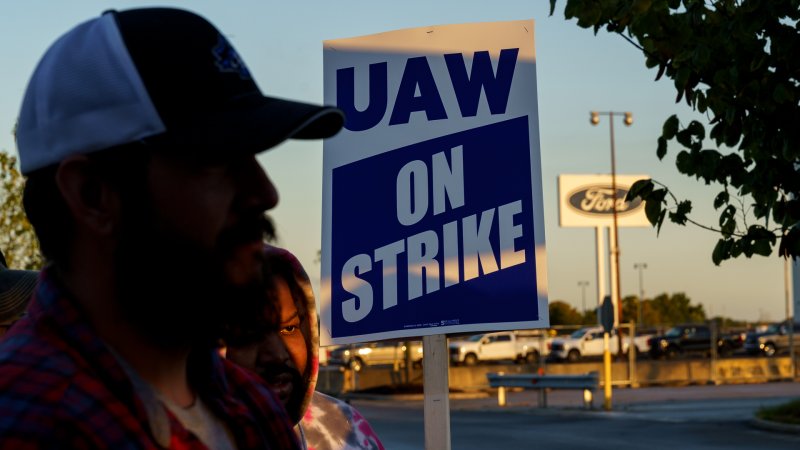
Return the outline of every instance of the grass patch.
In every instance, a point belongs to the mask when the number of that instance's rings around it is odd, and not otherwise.
[[[800,399],[772,407],[766,407],[759,409],[756,413],[757,417],[764,420],[789,424],[800,425]]]

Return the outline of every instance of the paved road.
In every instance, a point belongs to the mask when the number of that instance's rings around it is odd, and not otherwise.
[[[800,435],[791,435],[759,430],[748,424],[756,409],[800,397],[800,383],[772,383],[763,385],[707,386],[680,388],[653,388],[634,390],[617,390],[615,411],[587,411],[558,403],[567,402],[560,394],[551,397],[547,410],[531,406],[536,403],[536,396],[528,392],[512,393],[508,397],[510,408],[497,408],[495,398],[451,400],[451,423],[452,449],[458,450],[509,448],[584,449],[608,448],[617,450],[654,449],[800,449]],[[354,400],[353,404],[367,417],[388,450],[420,449],[424,447],[423,410],[421,400]]]

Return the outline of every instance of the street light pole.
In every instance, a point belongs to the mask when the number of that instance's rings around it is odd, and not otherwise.
[[[794,379],[796,375],[796,369],[795,352],[794,339],[795,319],[792,314],[790,307],[790,301],[792,294],[790,279],[791,274],[790,267],[792,260],[787,257],[784,257],[784,278],[785,300],[785,315],[787,324],[789,341],[789,351],[792,379]],[[793,312],[796,316],[797,311]]]
[[[586,288],[589,284],[589,282],[587,281],[578,281],[578,286],[582,288],[582,311],[585,315],[586,310],[587,312],[586,305]]]
[[[600,121],[599,115],[605,115],[609,117],[610,131],[611,165],[612,191],[612,210],[613,220],[611,250],[612,254],[613,275],[616,287],[616,292],[614,292],[614,299],[617,304],[617,323],[620,324],[623,318],[622,316],[621,291],[619,267],[619,258],[618,225],[616,171],[614,128],[614,114],[624,115],[623,123],[629,127],[633,122],[632,113],[628,112],[616,112],[610,111],[604,112],[590,111],[590,121],[592,125],[597,125]],[[622,338],[618,339],[619,346],[618,351],[620,358],[623,353]],[[622,335],[618,329],[618,336]]]
[[[641,325],[643,323],[642,318],[642,312],[641,303],[644,299],[643,278],[643,270],[648,268],[646,263],[634,263],[634,269],[638,269],[639,273],[639,299],[637,303],[637,323]]]

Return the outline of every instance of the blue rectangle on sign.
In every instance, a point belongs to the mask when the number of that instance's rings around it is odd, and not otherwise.
[[[335,338],[393,331],[457,325],[534,321],[539,319],[538,313],[529,124],[528,116],[509,120],[433,139],[390,151],[333,169],[332,174],[331,309],[331,336]]]

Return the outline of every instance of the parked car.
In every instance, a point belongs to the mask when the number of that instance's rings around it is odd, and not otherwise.
[[[328,364],[329,357],[330,353],[335,349],[332,347],[320,347],[319,350],[318,354],[319,364],[320,366],[324,366]]]
[[[386,365],[398,364],[401,368],[405,366],[405,355],[406,347],[402,341],[380,341],[346,346],[342,346],[331,351],[329,355],[328,363],[346,366],[356,371],[362,370],[365,366]],[[412,364],[419,366],[422,364],[423,350],[421,341],[414,341],[410,344]]]
[[[518,362],[536,363],[539,357],[547,352],[547,342],[546,333],[541,330],[531,330],[529,331],[505,331],[474,335],[464,340],[454,340],[449,343],[450,362],[455,364],[474,365],[481,361],[499,361],[508,360]]]
[[[550,359],[557,360],[563,360],[571,362],[575,362],[583,358],[602,356],[604,349],[603,328],[599,326],[581,328],[567,337],[560,337],[553,340],[550,352]],[[649,335],[638,335],[633,338],[634,350],[637,354],[647,352]],[[616,330],[612,330],[609,334],[609,347],[611,352],[614,353],[618,350],[618,336]],[[627,353],[630,347],[630,337],[626,335],[623,340],[623,352]]]
[[[762,355],[770,357],[782,353],[787,352],[789,348],[789,333],[790,327],[793,331],[794,336],[794,342],[797,343],[797,335],[800,334],[800,325],[796,323],[792,325],[792,320],[771,324],[763,332],[754,332],[748,333],[744,344],[744,348],[747,353],[751,355]]]
[[[650,356],[654,358],[665,358],[670,359],[682,355],[698,354],[703,355],[709,355],[711,351],[711,330],[709,326],[704,324],[682,324],[669,329],[664,335],[652,337],[650,341]],[[716,348],[717,354],[724,357],[729,356],[736,350],[742,348],[744,341],[740,332],[735,333],[719,333],[716,340]]]

